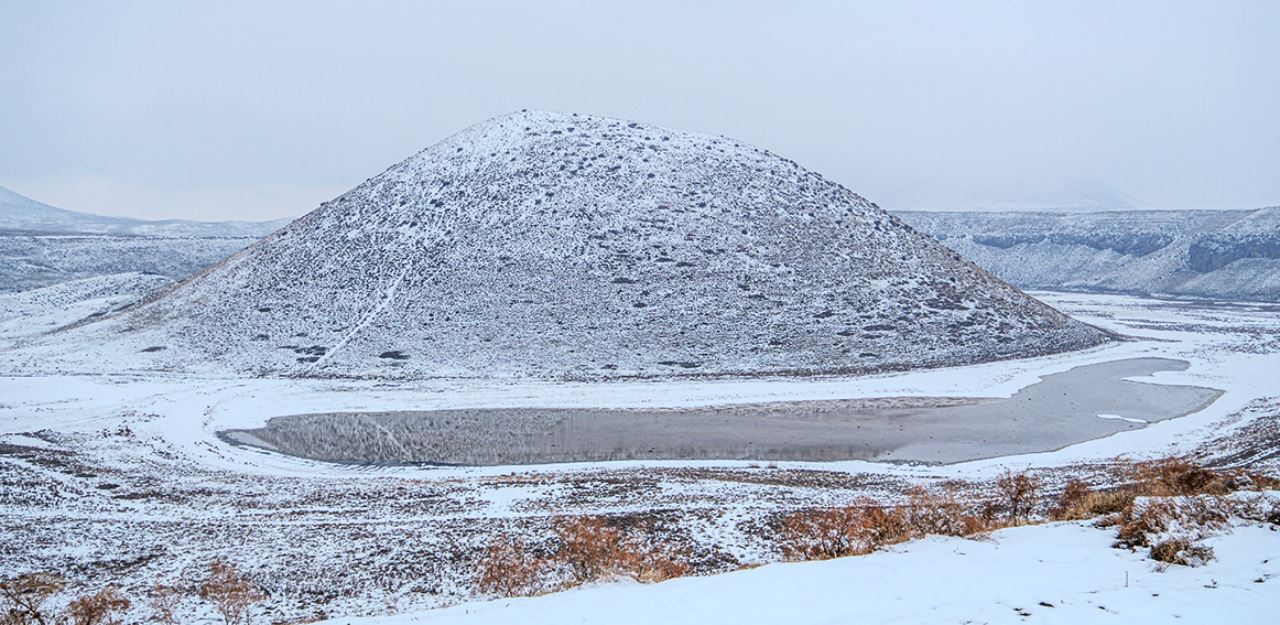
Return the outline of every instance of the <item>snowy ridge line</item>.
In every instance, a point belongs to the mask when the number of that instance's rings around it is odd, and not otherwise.
[[[1025,289],[1161,295],[1185,298],[1280,302],[1280,206],[1248,210],[1127,211],[1082,213],[1023,212],[1017,213],[900,211],[895,213],[905,221],[1015,285]]]

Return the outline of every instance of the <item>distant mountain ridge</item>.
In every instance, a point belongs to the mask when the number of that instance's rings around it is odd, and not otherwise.
[[[1108,292],[1250,301],[1280,301],[1280,206],[1251,210],[1123,211],[1088,213],[1034,212],[967,212],[895,211],[904,221],[1015,285],[1028,289]]]
[[[609,378],[639,376],[837,373],[953,365],[1046,354],[1098,345],[1110,337],[1029,297],[902,223],[860,196],[781,156],[737,141],[602,117],[523,111],[482,122],[412,156],[230,258],[168,290],[147,304],[50,338],[65,344],[58,361],[74,368],[111,367],[321,376]]]
[[[52,207],[0,187],[0,279],[0,294],[50,286],[67,281],[134,272],[181,279],[240,250],[272,231],[288,223],[288,219],[266,222],[201,222],[178,220],[156,221],[100,216]]]
[[[27,234],[74,233],[134,236],[233,237],[262,237],[286,224],[292,219],[284,219],[260,222],[241,221],[205,222],[182,220],[165,220],[153,221],[129,218],[104,216],[58,208],[37,201],[0,186],[0,229]]]

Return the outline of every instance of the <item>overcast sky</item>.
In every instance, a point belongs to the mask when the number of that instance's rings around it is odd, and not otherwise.
[[[376,2],[181,2],[75,2],[6,0],[0,4],[0,185],[50,204],[86,211],[152,218],[259,219],[301,214],[411,154],[477,121],[524,107],[597,114],[734,137],[766,147],[881,203],[932,206],[1055,196],[1082,190],[1148,207],[1249,207],[1280,204],[1280,2],[1271,1],[855,2]]]

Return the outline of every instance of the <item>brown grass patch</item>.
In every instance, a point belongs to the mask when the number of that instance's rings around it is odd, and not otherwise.
[[[538,594],[547,590],[545,586],[546,561],[531,551],[522,540],[504,534],[496,537],[490,545],[485,559],[482,563],[481,575],[477,586],[481,593],[506,597],[523,596]]]
[[[817,560],[866,554],[886,546],[929,535],[972,536],[993,529],[994,525],[979,515],[974,514],[948,490],[936,492],[917,486],[909,492],[907,504],[899,506],[886,506],[868,498],[850,506],[793,512],[782,517],[779,532],[779,540],[783,557],[788,560]]]
[[[504,596],[520,596],[538,594],[610,578],[629,577],[639,582],[654,583],[688,575],[693,571],[686,554],[634,531],[629,531],[616,525],[609,518],[596,516],[577,516],[560,519],[554,526],[553,546],[540,554],[529,548],[523,541],[502,535],[492,543],[482,565],[478,588],[483,593]]]
[[[1176,537],[1163,540],[1151,546],[1149,553],[1151,559],[1162,563],[1189,566],[1199,566],[1205,564],[1214,559],[1214,552],[1212,548],[1183,537]]]
[[[971,513],[968,506],[959,500],[951,489],[945,488],[940,491],[933,491],[917,485],[908,492],[908,502],[905,507],[907,522],[915,536],[936,535],[966,537],[989,531],[993,526],[989,519]]]

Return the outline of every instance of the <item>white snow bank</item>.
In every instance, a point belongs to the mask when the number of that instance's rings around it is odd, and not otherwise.
[[[822,562],[778,564],[711,577],[685,578],[654,585],[627,583],[597,586],[533,598],[497,600],[399,616],[333,620],[328,623],[395,625],[420,622],[428,625],[497,623],[544,624],[591,623],[631,624],[652,623],[742,624],[913,623],[1078,623],[1275,623],[1275,608],[1280,605],[1280,538],[1275,530],[1251,525],[1207,541],[1219,558],[1200,568],[1173,567],[1160,573],[1145,554],[1110,548],[1114,534],[1079,522],[1003,530],[986,542],[938,537],[907,544],[893,551]]]

